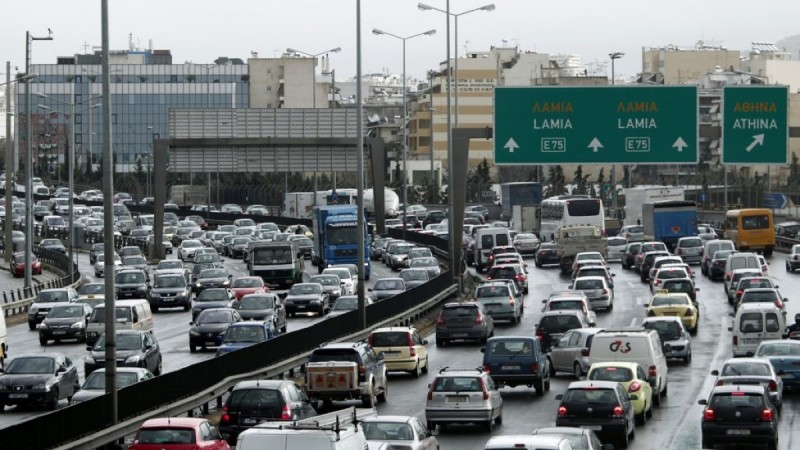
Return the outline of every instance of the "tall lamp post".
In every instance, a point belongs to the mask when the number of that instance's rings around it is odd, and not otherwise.
[[[376,28],[372,30],[373,34],[378,35],[386,35],[398,39],[402,41],[403,76],[402,82],[403,102],[402,138],[403,140],[402,151],[403,155],[403,180],[402,184],[403,198],[403,206],[402,210],[403,218],[403,239],[405,239],[407,224],[407,208],[408,204],[407,193],[407,183],[408,179],[407,164],[407,122],[408,118],[407,103],[407,86],[406,63],[406,41],[413,38],[421,36],[431,36],[436,34],[436,30],[434,29],[404,37],[381,30]]]
[[[610,193],[612,197],[612,209],[614,210],[614,214],[618,217],[617,208],[618,207],[616,191],[616,165],[612,165],[611,172],[611,186]],[[621,52],[608,53],[611,60],[611,65],[612,71],[611,82],[612,86],[615,85],[615,61],[623,57],[625,53]],[[629,171],[628,177],[631,176]],[[602,191],[602,185],[601,187],[601,193]]]
[[[26,141],[25,176],[25,194],[26,202],[25,207],[26,211],[25,224],[25,253],[24,288],[29,290],[32,285],[32,253],[33,231],[33,211],[32,180],[33,176],[32,171],[33,159],[32,140],[31,103],[31,93],[30,78],[26,78],[25,85]],[[26,33],[26,49],[25,72],[26,76],[30,74],[31,53],[33,41],[42,40],[53,40],[52,31],[48,29],[49,33],[47,37],[33,37],[28,30]]]
[[[100,97],[90,98],[81,102],[74,102],[74,92],[73,95],[73,102],[66,102],[49,96],[42,93],[37,93],[37,96],[70,107],[70,138],[68,160],[68,187],[69,191],[68,210],[68,231],[69,235],[68,244],[68,250],[69,262],[68,269],[71,283],[76,282],[73,278],[74,272],[74,243],[75,233],[73,228],[74,224],[74,215],[73,211],[74,205],[74,160],[76,152],[75,149],[75,122],[76,106],[88,102],[95,100]],[[58,111],[45,105],[38,105],[39,108],[51,111],[57,113],[68,114],[62,111]],[[79,112],[88,111],[102,105],[98,104],[90,105],[76,112]]]
[[[453,13],[449,11],[449,4],[445,10],[422,3],[418,3],[418,9],[424,11],[432,10],[444,13],[448,16],[448,26],[449,24],[449,17],[454,17],[454,39],[455,53],[454,57],[455,63],[455,75],[456,73],[454,90],[455,116],[455,126],[457,129],[459,124],[458,119],[458,95],[459,87],[458,64],[458,17],[477,11],[484,11],[489,12],[495,10],[495,4],[489,4],[459,13]],[[448,91],[448,96],[451,94]]]
[[[286,51],[288,53],[295,53],[304,55],[314,59],[314,61],[312,64],[312,108],[316,108],[316,58],[325,54],[330,53],[337,53],[341,52],[341,47],[337,47],[332,49],[314,54],[309,53],[305,52],[295,49],[291,48],[287,48]]]

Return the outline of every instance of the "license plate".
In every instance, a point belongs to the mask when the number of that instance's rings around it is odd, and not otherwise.
[[[519,370],[521,366],[517,365],[503,365],[500,367],[504,370]]]
[[[453,338],[464,338],[468,336],[468,334],[466,333],[453,333]]]
[[[589,426],[583,426],[579,427],[582,429],[586,429],[594,431],[600,431],[602,430],[602,426],[600,425],[593,425]]]
[[[400,356],[400,352],[398,351],[386,351],[382,353],[384,353],[384,357],[396,357]]]
[[[257,420],[253,418],[243,418],[241,422],[242,422],[242,425],[255,425],[257,422]]]
[[[57,335],[62,335],[66,334],[66,331],[64,330],[56,330],[52,332],[54,333],[52,334]]]
[[[299,305],[298,304],[297,309],[305,309],[306,307],[306,305]]]
[[[28,398],[29,395],[26,393],[12,393],[14,394],[9,394],[9,398],[16,399],[21,399]]]
[[[750,430],[748,429],[729,429],[726,431],[727,435],[750,435]]]
[[[758,344],[763,340],[759,339],[742,339],[742,343],[745,344]]]
[[[173,302],[176,300],[173,298],[163,298],[162,301],[166,303]]]
[[[446,403],[461,403],[469,401],[467,396],[447,396],[446,399]]]

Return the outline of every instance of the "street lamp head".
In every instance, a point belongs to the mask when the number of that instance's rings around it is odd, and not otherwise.
[[[37,107],[41,109],[48,110],[52,110],[52,108],[48,106],[42,104],[38,104]]]
[[[342,51],[341,47],[336,47],[338,48],[335,48],[329,51],[329,52],[334,53],[338,53]]]
[[[419,3],[418,5],[418,9],[424,11],[431,10],[434,8],[430,6],[422,3]]]
[[[625,55],[625,53],[621,52],[615,52],[613,53],[609,53],[609,56],[611,60],[619,59]]]
[[[376,28],[372,30],[372,33],[376,35],[381,35],[385,34],[385,32],[379,29]]]
[[[430,36],[432,36],[436,34],[436,30],[434,28],[423,33],[424,34]]]
[[[490,4],[482,7],[480,9],[488,12],[491,11],[495,10],[495,6],[494,4]]]

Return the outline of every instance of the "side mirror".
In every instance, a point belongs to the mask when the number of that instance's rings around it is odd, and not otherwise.
[[[649,303],[646,303],[642,306],[647,307],[651,306],[650,305]]]
[[[787,298],[783,298],[783,300],[784,302],[788,302],[790,300]]]
[[[188,323],[190,324],[188,325],[193,326],[194,324],[194,322],[192,321]]]
[[[423,345],[427,345],[428,344],[428,340],[423,340],[422,343]]]
[[[695,288],[696,293],[697,292],[700,291],[700,288]]]
[[[698,402],[699,405],[707,405],[707,400],[705,399],[699,399]]]
[[[56,373],[64,373],[68,370],[65,367],[61,366],[57,369]]]
[[[87,345],[86,348],[87,351],[91,351],[92,350],[92,346],[91,345]]]
[[[612,273],[611,276],[614,277],[617,275],[614,273]]]
[[[638,396],[634,394],[635,395],[630,395],[628,396],[629,400],[634,401],[638,400]]]
[[[711,373],[711,375],[715,376],[719,376],[719,371],[717,370],[713,370],[709,373]]]
[[[733,331],[733,327],[728,327],[728,331],[731,332]]]

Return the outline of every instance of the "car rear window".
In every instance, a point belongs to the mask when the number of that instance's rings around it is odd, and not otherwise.
[[[407,347],[409,344],[409,337],[406,332],[396,331],[391,332],[388,331],[384,332],[373,333],[371,337],[371,347],[389,347],[402,346]]]
[[[627,244],[627,240],[623,238],[610,238],[608,241],[608,245],[611,246],[622,246]]]
[[[521,339],[504,339],[491,342],[488,346],[488,353],[495,356],[528,356],[532,355],[532,346],[530,341]]]
[[[359,355],[356,351],[347,349],[318,349],[311,354],[309,358],[309,362],[320,362],[339,361],[361,363]]]
[[[740,318],[740,332],[761,332],[763,328],[763,315],[759,312],[752,312],[750,313],[743,313]]]
[[[508,287],[504,286],[482,286],[477,289],[476,297],[480,298],[489,297],[505,297],[509,296]]]
[[[481,382],[478,377],[460,376],[444,376],[436,378],[433,385],[433,391],[438,392],[478,392],[482,391]]]
[[[460,317],[469,317],[473,316],[477,313],[478,309],[477,307],[469,305],[462,305],[464,306],[448,307],[442,309],[442,316],[447,318]]]
[[[550,310],[583,310],[583,302],[580,300],[561,300],[557,301],[553,301],[549,303],[548,308]]]
[[[568,389],[563,398],[564,403],[575,404],[604,404],[617,403],[618,401],[617,397],[614,391],[610,389],[600,388],[589,388],[585,389]]]
[[[541,319],[539,327],[548,332],[562,333],[575,328],[581,328],[581,323],[579,319],[573,315],[553,315],[549,316],[545,316]]]
[[[238,389],[231,392],[228,402],[228,407],[234,410],[245,410],[249,411],[266,409],[277,406],[282,407],[284,403],[283,397],[278,390],[272,389]]]
[[[604,284],[603,284],[602,280],[596,279],[598,280],[592,279],[578,279],[575,284],[575,290],[590,289],[600,289],[604,288]]]
[[[159,445],[174,444],[195,444],[195,435],[194,430],[187,428],[171,428],[149,428],[140,430],[137,440],[139,444],[155,444]]]
[[[720,376],[770,376],[770,371],[767,365],[768,363],[761,363],[739,362],[737,363],[730,363],[725,365],[720,373]]]
[[[516,271],[511,268],[496,268],[491,271],[489,275],[494,279],[508,279],[516,277]]]
[[[763,395],[753,393],[735,392],[733,393],[722,393],[713,395],[709,404],[709,408],[724,410],[725,409],[752,408],[761,408],[765,406]]]
[[[762,302],[769,303],[773,302],[778,299],[777,293],[773,291],[745,291],[742,295],[741,301],[745,303],[751,302],[754,303]]]
[[[643,324],[643,328],[647,329],[656,330],[662,341],[670,341],[679,339],[681,336],[681,327],[677,322],[667,321],[651,321]]]
[[[679,246],[683,248],[692,247],[702,247],[702,240],[699,238],[692,238],[690,239],[684,239],[680,241]]]
[[[633,373],[630,369],[623,367],[597,367],[592,369],[588,377],[591,380],[599,380],[621,382],[625,382],[630,381],[633,377]]]

